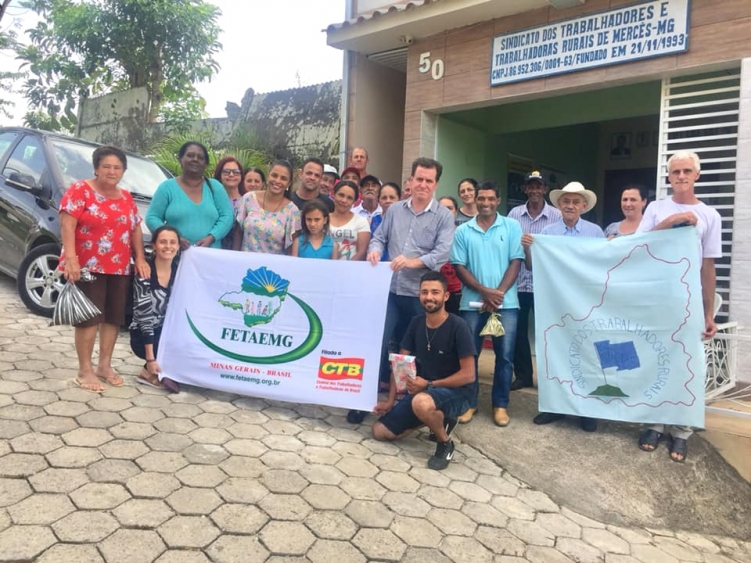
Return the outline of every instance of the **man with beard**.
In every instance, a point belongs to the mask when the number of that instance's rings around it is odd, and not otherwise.
[[[320,193],[320,185],[324,170],[324,164],[319,158],[311,157],[305,160],[302,167],[298,172],[299,187],[291,196],[292,201],[300,210],[308,202],[314,199],[318,198],[326,205],[330,212],[334,210],[334,202],[326,196]]]
[[[319,193],[330,198],[334,185],[339,181],[340,177],[336,168],[333,166],[326,164],[324,166],[324,171],[320,182]]]
[[[361,179],[359,184],[360,190],[361,202],[351,210],[355,213],[363,217],[370,223],[374,217],[381,215],[382,211],[378,201],[381,184],[380,180],[376,177],[372,175],[367,175]]]
[[[480,334],[491,315],[498,311],[505,333],[501,336],[492,336],[495,361],[491,399],[493,419],[497,426],[506,427],[510,421],[508,414],[509,397],[513,374],[513,357],[519,308],[517,296],[516,283],[521,263],[525,256],[521,243],[522,229],[518,221],[501,216],[497,210],[501,200],[497,185],[492,182],[484,182],[475,188],[475,197],[478,213],[475,217],[458,227],[456,231],[450,259],[463,286],[460,308],[460,314],[467,323],[474,338],[479,357],[483,339]],[[459,422],[469,422],[478,408],[479,392],[479,382],[476,376],[475,393],[469,409],[460,417]],[[483,303],[480,310],[471,306],[472,301]]]
[[[446,311],[445,304],[449,297],[446,280],[439,272],[429,271],[421,277],[419,289],[419,302],[425,314],[414,317],[408,326],[401,344],[401,353],[416,356],[417,377],[407,381],[408,395],[394,407],[395,385],[393,374],[391,380],[391,389],[388,401],[377,404],[375,412],[382,415],[372,428],[373,438],[380,441],[393,441],[407,436],[415,429],[425,425],[433,432],[437,442],[435,453],[428,461],[428,467],[435,470],[445,469],[453,457],[454,445],[449,434],[456,424],[456,418],[467,409],[474,389],[475,369],[475,348],[470,330],[461,318]]]
[[[533,280],[532,273],[522,262],[517,281],[517,285],[519,305],[519,314],[514,353],[514,371],[516,378],[511,387],[511,391],[533,386],[533,369],[529,336],[529,317],[534,308]],[[524,234],[539,234],[545,227],[560,220],[561,214],[557,209],[546,202],[547,185],[540,172],[534,171],[526,175],[523,188],[528,203],[512,208],[506,216],[518,220]]]

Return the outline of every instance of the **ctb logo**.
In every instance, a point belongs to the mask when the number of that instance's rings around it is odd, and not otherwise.
[[[364,358],[332,358],[321,356],[318,375],[319,378],[329,380],[362,380],[364,367]]]

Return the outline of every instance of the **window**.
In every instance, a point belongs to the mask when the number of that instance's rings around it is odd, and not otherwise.
[[[47,166],[46,160],[41,142],[38,138],[26,135],[16,147],[10,157],[2,173],[5,177],[16,181],[29,187],[35,188],[42,187],[42,177],[46,170]]]
[[[4,157],[6,152],[16,139],[18,135],[17,133],[9,132],[4,133],[0,134],[0,161]]]

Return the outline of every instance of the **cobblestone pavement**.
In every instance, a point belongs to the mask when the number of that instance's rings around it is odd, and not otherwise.
[[[548,496],[523,484],[473,448],[458,443],[456,458],[443,473],[426,469],[426,461],[433,448],[423,433],[394,445],[372,441],[368,425],[353,427],[345,422],[343,410],[257,400],[197,388],[174,396],[135,384],[138,366],[122,338],[116,350],[117,366],[127,383],[97,396],[72,385],[77,366],[70,327],[48,328],[47,321],[23,309],[10,279],[0,276],[0,561],[37,561],[47,563],[111,563],[286,562],[343,563],[367,561],[541,563],[584,562],[624,563],[751,562],[751,542],[670,531],[606,526],[554,504]]]

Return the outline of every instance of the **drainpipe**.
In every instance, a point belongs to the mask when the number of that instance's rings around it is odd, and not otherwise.
[[[340,128],[340,149],[339,174],[346,167],[347,163],[348,129],[349,103],[350,62],[350,50],[343,50],[343,73],[341,93]],[[345,4],[345,20],[352,19],[354,0],[347,0]]]

